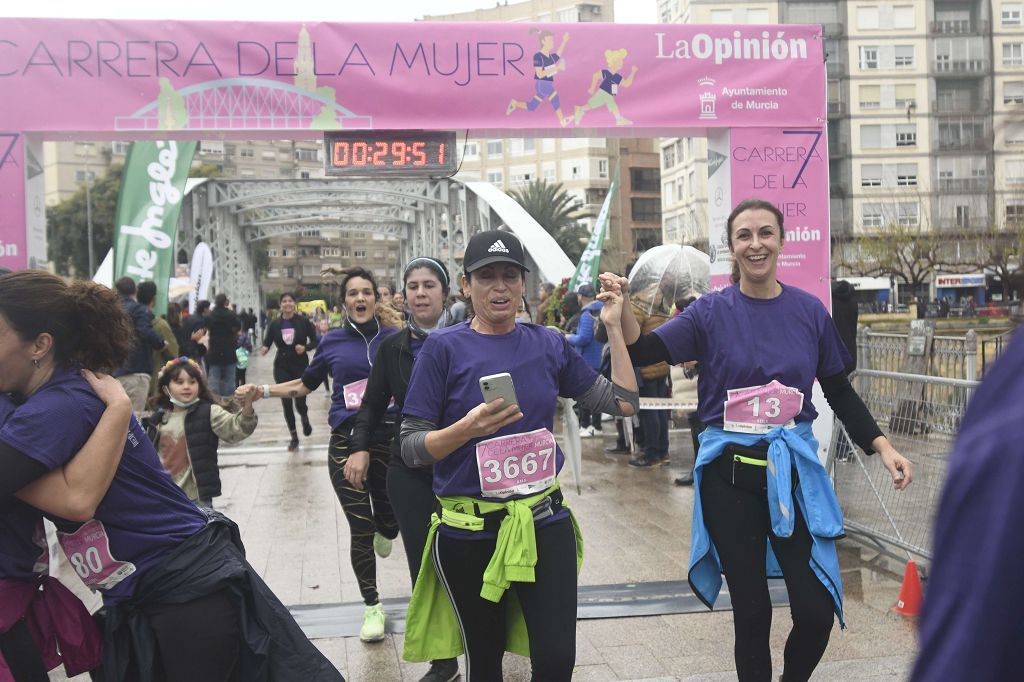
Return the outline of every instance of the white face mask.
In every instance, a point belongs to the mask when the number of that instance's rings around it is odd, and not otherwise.
[[[191,401],[187,403],[181,401],[169,394],[168,393],[168,397],[171,403],[176,406],[182,408],[187,408],[197,403],[200,399],[198,396]]]

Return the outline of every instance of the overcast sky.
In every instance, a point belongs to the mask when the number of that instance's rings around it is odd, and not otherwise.
[[[3,16],[161,19],[270,20],[293,21],[412,21],[426,14],[442,14],[490,7],[495,0],[354,0],[293,0],[289,2],[263,2],[259,0],[176,0],[172,3],[143,2],[124,0],[38,0],[34,3],[4,0]],[[618,23],[656,23],[656,0],[615,0],[615,16]]]

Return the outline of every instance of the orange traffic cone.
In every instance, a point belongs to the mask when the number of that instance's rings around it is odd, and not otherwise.
[[[908,617],[914,617],[919,615],[922,603],[922,588],[918,571],[914,560],[909,560],[906,566],[905,573],[898,601],[896,605],[891,610]]]

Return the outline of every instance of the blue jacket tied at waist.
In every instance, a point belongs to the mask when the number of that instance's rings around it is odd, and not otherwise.
[[[841,510],[828,474],[817,456],[818,441],[813,436],[810,422],[804,422],[791,429],[778,427],[766,434],[749,434],[726,432],[719,426],[709,426],[700,436],[700,448],[694,469],[695,493],[688,579],[694,592],[710,609],[715,604],[722,585],[721,563],[704,523],[700,492],[703,467],[715,460],[729,443],[751,446],[762,440],[769,440],[768,461],[768,502],[773,533],[781,539],[792,536],[795,520],[794,503],[799,506],[812,539],[810,563],[813,570],[832,596],[835,611],[841,626],[845,628],[842,613],[842,589],[838,559],[834,540],[844,534]],[[766,542],[766,567],[768,577],[781,577],[782,573],[770,543]],[[799,483],[794,491],[792,484],[792,472],[795,467]]]

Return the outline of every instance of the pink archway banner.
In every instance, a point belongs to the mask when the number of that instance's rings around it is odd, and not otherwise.
[[[96,133],[122,138],[188,137],[217,131],[224,137],[319,137],[324,129],[455,129],[477,134],[517,131],[536,136],[569,135],[577,127],[606,136],[671,135],[716,128],[824,125],[825,116],[825,67],[820,25],[627,25],[603,23],[434,23],[380,24],[0,19],[0,128],[52,137]]]

